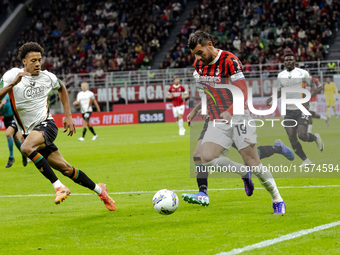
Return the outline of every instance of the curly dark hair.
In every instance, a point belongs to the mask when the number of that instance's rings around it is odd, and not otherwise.
[[[210,40],[213,44],[213,40],[211,35],[205,32],[201,31],[197,31],[194,33],[190,34],[188,42],[188,47],[192,50],[199,44],[203,46],[205,46]]]
[[[22,60],[26,57],[29,52],[40,52],[42,55],[44,52],[44,50],[38,43],[34,42],[28,42],[24,44],[19,48],[18,54],[18,58],[21,60]]]

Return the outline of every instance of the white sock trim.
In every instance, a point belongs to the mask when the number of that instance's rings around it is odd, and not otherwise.
[[[99,194],[103,191],[102,190],[98,184],[97,183],[94,189],[94,190],[97,194]]]
[[[64,186],[60,181],[59,179],[52,184],[55,190],[56,189],[60,187]]]

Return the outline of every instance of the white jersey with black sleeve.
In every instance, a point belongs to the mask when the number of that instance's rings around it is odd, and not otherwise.
[[[306,70],[298,68],[295,67],[292,71],[285,70],[279,73],[278,76],[278,91],[281,91],[281,88],[285,87],[298,88],[303,88],[303,82],[306,82],[310,87],[311,83],[311,79],[312,79],[310,75]],[[294,92],[288,92],[286,96],[287,99],[300,99],[304,98],[302,93]],[[298,110],[299,108],[294,104],[287,104],[287,110]]]

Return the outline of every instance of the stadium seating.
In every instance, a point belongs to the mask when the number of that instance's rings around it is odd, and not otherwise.
[[[291,1],[285,2],[279,1],[238,1],[240,2],[218,0],[214,1],[208,1],[202,0],[190,14],[177,37],[176,43],[172,47],[160,67],[164,68],[171,67],[184,67],[192,64],[189,50],[186,46],[187,39],[192,31],[201,30],[213,34],[216,47],[230,51],[236,54],[244,64],[266,64],[283,61],[283,56],[286,51],[292,51],[296,56],[298,61],[311,61],[322,60],[326,57],[329,46],[338,30],[339,14],[340,7],[339,2],[333,1]],[[316,6],[312,2],[317,2]]]
[[[18,5],[19,4],[25,2],[24,0],[0,0],[0,27],[6,19],[13,11]]]
[[[173,1],[169,0],[140,1],[136,0],[125,1],[121,0],[110,2],[104,0],[90,1],[83,1],[79,0],[69,1],[51,0],[47,7],[42,7],[34,13],[33,24],[21,32],[17,47],[28,41],[37,41],[46,49],[44,62],[47,69],[56,74],[79,73],[88,73],[92,72],[101,73],[109,71],[117,71],[145,69],[153,59],[154,55],[159,51],[160,45],[168,38],[169,31],[180,12],[177,5],[176,11],[173,11]],[[15,57],[18,49],[14,49],[0,65],[1,73],[12,66],[17,66],[21,63]]]
[[[174,1],[168,0],[139,1],[135,0],[126,1],[122,0],[117,0],[112,3],[104,0],[90,1],[82,1],[50,0],[48,7],[34,8],[33,24],[23,30],[17,44],[17,48],[7,54],[6,58],[0,63],[0,75],[13,66],[20,66],[20,62],[16,58],[18,47],[28,41],[38,41],[45,49],[44,63],[47,69],[56,74],[81,73],[93,73],[100,79],[106,71],[147,70],[155,56],[168,38],[170,29],[176,25],[182,26],[174,44],[170,49],[159,68],[179,68],[191,66],[194,58],[187,46],[187,39],[192,31],[203,30],[214,35],[216,47],[230,51],[236,54],[245,65],[268,64],[282,62],[284,52],[291,51],[295,53],[299,62],[308,61],[322,60],[327,56],[327,52],[338,30],[339,16],[339,2],[333,1],[332,6],[328,5],[331,1],[314,1],[316,5],[308,1],[289,1],[285,3],[281,1],[239,1],[237,5],[233,1],[218,0],[212,1],[200,0],[183,24],[176,23],[181,11],[174,11]],[[182,12],[185,7],[185,1],[178,1],[182,4]],[[257,71],[253,68],[247,68],[248,72]]]

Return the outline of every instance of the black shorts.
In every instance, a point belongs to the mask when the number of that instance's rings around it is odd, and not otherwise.
[[[311,116],[303,114],[301,110],[287,110],[286,112],[285,119],[284,117],[285,121],[284,124],[287,126],[292,126],[296,125],[296,123],[297,121],[297,126],[298,125],[301,125],[308,126],[308,123],[309,119]],[[292,119],[291,120],[290,122],[288,119]],[[295,122],[293,121],[294,119],[296,122]]]
[[[6,128],[6,129],[11,126],[15,131],[14,134],[15,135],[18,130],[16,123],[13,117],[14,116],[9,116],[11,117],[4,117],[3,120],[4,124]]]
[[[33,130],[44,133],[42,134],[45,139],[46,148],[39,150],[39,153],[46,159],[47,159],[49,155],[53,152],[58,150],[57,146],[53,143],[56,138],[58,133],[58,129],[53,119],[47,119],[36,126]]]
[[[92,112],[86,112],[81,115],[83,115],[83,119],[87,121],[89,121],[89,120],[91,116]]]
[[[201,132],[201,133],[198,140],[202,140],[207,130],[209,121],[209,118],[206,118],[204,126],[202,131]]]

